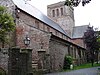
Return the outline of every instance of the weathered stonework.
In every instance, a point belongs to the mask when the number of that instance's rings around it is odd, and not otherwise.
[[[73,42],[73,43],[78,45],[84,48],[86,48],[85,44],[82,38],[77,38],[79,39],[75,38],[77,39],[72,39],[71,42]]]
[[[17,12],[18,19],[17,17],[16,20],[16,40],[17,38],[16,43],[16,45],[22,48],[25,48],[25,46],[23,42],[24,37],[28,34],[29,38],[30,36],[31,42],[29,46],[29,47],[33,49],[32,54],[32,61],[34,66],[35,64],[35,68],[40,69],[46,69],[50,71],[57,71],[63,69],[63,65],[64,57],[65,55],[69,55],[68,52],[68,48],[69,50],[67,43],[67,42],[62,41],[61,38],[59,37],[60,39],[57,39],[57,36],[56,38],[51,36],[55,35],[57,34],[49,33],[47,29],[43,30],[44,29],[43,26],[44,25],[46,24],[42,23],[38,20],[33,17],[30,16],[24,12],[20,10],[19,11],[21,12]],[[76,50],[76,54],[75,52],[76,58],[77,60],[79,57],[77,49],[78,50],[77,48]],[[75,49],[71,50],[71,47],[70,50],[71,56],[74,56],[74,51],[72,54],[72,50],[73,52],[74,50]],[[37,24],[34,22],[38,21],[39,22],[39,26],[37,29]],[[75,60],[77,63],[74,64],[79,64],[80,60],[80,58],[78,61]],[[65,40],[67,41],[66,38]],[[68,44],[70,44],[69,42]]]
[[[23,42],[23,40],[28,33],[29,39],[30,37],[31,42],[29,46],[29,47],[33,49],[32,52],[32,56],[33,68],[45,69],[49,67],[44,66],[48,64],[46,63],[48,60],[46,56],[46,54],[50,53],[49,52],[49,48],[48,50],[49,46],[49,42],[51,35],[51,34],[42,30],[43,29],[42,25],[44,24],[39,22],[40,25],[39,26],[40,29],[36,28],[37,27],[35,23],[35,21],[38,21],[34,18],[29,16],[23,12],[22,13],[20,9],[20,13],[19,11],[18,16],[20,16],[20,17],[16,19],[16,25],[17,23],[16,28],[16,37],[17,35],[16,39],[17,37],[16,45],[22,47],[20,48],[25,48],[25,46]],[[46,57],[46,59],[43,58]]]
[[[0,68],[1,68],[7,72],[8,72],[8,57],[9,59],[8,53],[8,49],[1,49],[0,52]]]
[[[50,65],[51,71],[58,71],[62,69],[63,69],[64,58],[66,54],[67,56],[68,54],[68,47],[66,43],[59,40],[60,39],[54,38],[52,37],[50,41],[49,52],[50,50]]]
[[[66,32],[66,34],[67,32],[69,36],[72,36],[73,28],[75,26],[74,19],[74,9],[71,7],[65,6],[64,3],[66,2],[61,2],[53,4],[47,6],[47,15],[61,26]],[[53,16],[53,11],[55,11],[55,15],[54,13],[55,16]],[[57,10],[59,10],[58,13],[60,15],[57,15]],[[61,10],[62,8],[62,12]]]
[[[12,42],[16,43],[12,46],[16,46],[20,48],[31,48],[32,50],[32,62],[33,68],[45,70],[52,71],[57,71],[62,69],[63,68],[63,64],[65,55],[69,55],[69,54],[74,57],[78,60],[79,60],[79,62],[77,61],[76,65],[77,64],[80,64],[79,50],[77,47],[78,47],[78,46],[68,41],[69,37],[68,37],[58,30],[52,27],[51,27],[45,23],[41,21],[37,18],[27,13],[19,8],[16,7],[16,9],[10,8],[12,9],[11,12],[13,13],[14,10],[14,15],[16,26],[15,37],[13,39],[15,40]],[[60,23],[62,27],[65,31],[70,30],[68,33],[70,33],[71,36],[71,32],[73,29],[74,23],[73,8],[70,13],[69,7],[62,6],[62,3],[60,4],[59,3],[56,5],[60,5],[64,9],[63,13],[64,12],[62,16],[60,14],[59,17],[55,17],[54,20],[56,19],[58,23]],[[25,46],[23,41],[26,36],[27,35],[30,39],[31,41],[29,46]],[[7,2],[8,4],[12,6],[13,4],[13,3],[11,4]],[[6,4],[5,0],[1,1],[4,2],[5,2],[4,4]],[[83,48],[79,47],[80,49],[84,50]],[[59,10],[60,6],[59,6],[59,8],[57,7]],[[10,2],[12,1],[10,0],[9,0]],[[69,10],[67,11],[66,11],[67,9]],[[67,22],[66,20],[67,18]],[[51,15],[51,12],[50,13]],[[82,56],[82,53],[81,54]]]
[[[52,36],[50,40],[49,50],[50,52],[50,70],[53,71],[58,71],[63,69],[64,61],[64,59],[65,55],[69,55],[73,57],[74,61],[73,59],[73,65],[79,65],[86,62],[85,53],[85,49],[80,48],[74,44],[72,45],[68,42],[59,38],[55,37],[57,36]]]

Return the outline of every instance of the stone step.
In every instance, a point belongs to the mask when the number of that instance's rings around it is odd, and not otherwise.
[[[33,62],[32,60],[32,67],[33,69],[37,69],[38,67],[38,62],[37,64],[38,60],[34,60]]]

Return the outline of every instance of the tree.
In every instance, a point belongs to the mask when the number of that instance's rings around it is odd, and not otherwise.
[[[97,62],[98,64],[98,55],[100,51],[100,31],[96,31],[97,41],[97,45],[96,49],[97,47],[96,52]]]
[[[15,27],[15,25],[13,17],[8,13],[6,7],[2,6],[0,6],[0,41],[2,44],[3,49],[4,47],[5,42],[7,42],[8,36],[7,34],[13,31],[14,31]]]
[[[95,30],[94,32],[93,27],[88,27],[87,31],[84,33],[84,38],[83,36],[84,40],[85,45],[86,43],[87,54],[86,52],[87,56],[87,60],[88,62],[91,61],[93,67],[94,60],[94,56],[95,58],[94,54],[98,48],[97,36]]]
[[[84,6],[89,3],[90,3],[91,0],[66,0],[65,3],[65,5],[70,6],[72,6],[77,7],[81,2],[83,7]]]

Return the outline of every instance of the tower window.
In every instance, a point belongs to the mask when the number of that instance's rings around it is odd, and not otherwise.
[[[59,16],[59,10],[57,8],[56,13],[57,11],[57,16]]]
[[[63,14],[63,8],[61,8],[61,17]]]
[[[52,10],[53,17],[55,17],[55,10]]]

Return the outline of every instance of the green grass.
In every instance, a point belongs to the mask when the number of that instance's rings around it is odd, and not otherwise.
[[[85,63],[87,64],[83,64],[78,66],[73,66],[75,67],[71,70],[70,69],[64,70],[62,71],[70,71],[75,70],[87,68],[95,67],[100,66],[100,63],[96,64],[95,62],[93,66],[92,67],[91,63]]]
[[[92,63],[86,63],[88,64],[83,64],[79,66],[75,66],[74,69],[74,70],[87,68],[95,67],[100,66],[100,63],[96,64],[98,63],[94,63],[93,67],[91,64]]]

